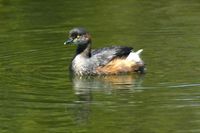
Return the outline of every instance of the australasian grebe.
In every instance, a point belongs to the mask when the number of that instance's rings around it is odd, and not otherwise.
[[[137,72],[144,73],[144,63],[140,57],[140,53],[144,50],[141,49],[136,52],[133,52],[131,47],[121,46],[117,46],[107,47],[95,50],[91,50],[91,45],[92,43],[90,34],[83,28],[75,28],[69,31],[69,39],[63,44],[73,44],[77,45],[76,53],[72,61],[71,67],[70,67],[73,73],[77,75],[102,75],[113,74],[126,73]]]

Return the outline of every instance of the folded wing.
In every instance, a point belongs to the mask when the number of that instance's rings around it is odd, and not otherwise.
[[[95,63],[95,66],[103,66],[110,62],[112,60],[116,58],[118,58],[127,57],[133,48],[132,47],[120,46],[113,46],[111,47],[107,47],[95,50],[92,50],[91,55],[91,62]]]

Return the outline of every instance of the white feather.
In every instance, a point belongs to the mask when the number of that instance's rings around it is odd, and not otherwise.
[[[143,50],[144,49],[141,49],[135,52],[133,50],[128,56],[126,59],[126,60],[133,61],[137,63],[143,63],[143,61],[140,56],[140,55]]]

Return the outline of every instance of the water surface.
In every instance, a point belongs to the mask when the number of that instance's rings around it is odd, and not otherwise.
[[[200,2],[196,0],[188,1],[178,1],[180,0],[169,1],[159,0],[154,2],[146,0],[140,1],[133,0],[121,1],[120,0],[110,1],[101,0],[97,1],[88,0],[84,1],[60,0],[56,1],[52,0],[37,1],[33,0],[0,0],[0,85],[0,133],[34,133],[38,132],[49,133],[61,132],[66,133],[137,133],[200,133],[200,127],[200,64],[199,60],[200,54]],[[93,41],[93,48],[98,48],[108,46],[117,45],[132,46],[136,50],[143,48],[144,50],[142,57],[147,65],[147,74],[143,75],[128,75],[93,77],[70,77],[68,68],[76,47],[72,46],[66,48],[63,43],[67,37],[67,33],[71,28],[81,26],[86,28],[91,32]]]

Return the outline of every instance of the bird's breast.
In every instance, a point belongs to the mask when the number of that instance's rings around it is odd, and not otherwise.
[[[80,55],[78,55],[73,59],[72,64],[72,70],[78,75],[83,75],[87,70],[87,61],[88,63],[87,58],[84,57]]]

